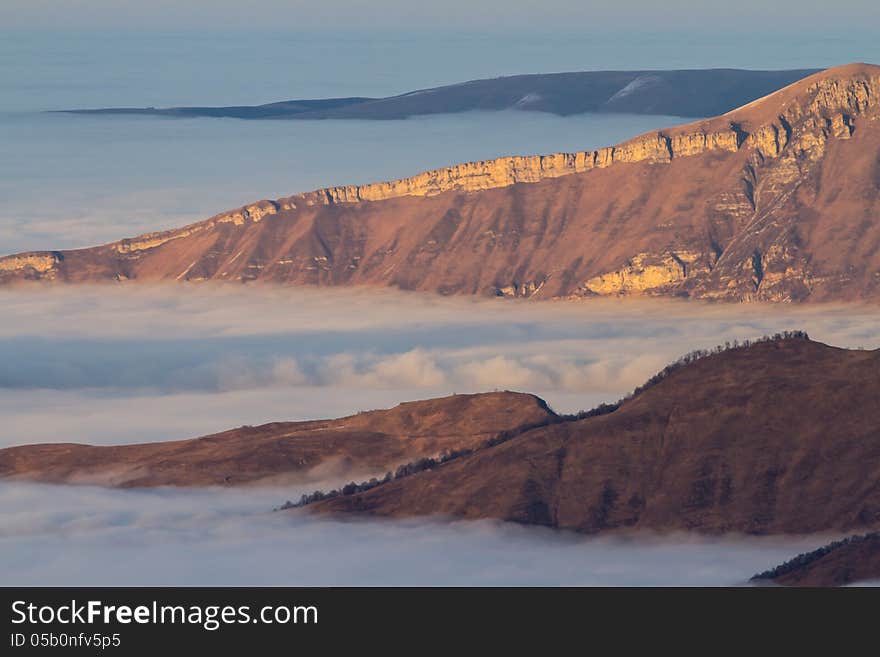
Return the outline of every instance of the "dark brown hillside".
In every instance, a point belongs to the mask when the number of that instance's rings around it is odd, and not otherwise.
[[[535,396],[517,393],[490,393],[478,395],[463,395],[401,404],[393,409],[367,412],[341,419],[304,422],[278,422],[255,427],[243,427],[196,439],[120,446],[93,446],[69,443],[28,445],[0,450],[0,476],[50,482],[87,483],[133,487],[172,485],[181,486],[234,485],[280,480],[293,481],[309,477],[362,475],[379,472],[415,458],[453,449],[475,446],[505,430],[556,420],[556,416]]]
[[[843,586],[861,582],[875,581],[880,583],[880,531],[868,534],[852,536],[841,541],[837,541],[811,552],[799,555],[793,559],[772,569],[754,576],[751,581],[757,584],[775,584],[787,586]]]
[[[508,157],[438,169],[401,180],[358,186],[341,186],[242,207],[186,227],[79,250],[32,252],[0,258],[0,285],[32,280],[74,283],[91,282],[260,281],[280,284],[386,286],[440,293],[580,299],[601,295],[658,295],[741,301],[880,301],[880,67],[857,63],[814,74],[766,97],[716,118],[649,133],[613,147],[541,156]]]
[[[848,351],[801,339],[785,339],[722,352],[678,369],[610,414],[534,429],[499,445],[355,495],[342,496],[311,505],[310,510],[326,513],[353,513],[396,517],[440,514],[466,518],[494,518],[592,532],[617,529],[696,530],[709,532],[804,533],[880,525],[880,351]]]

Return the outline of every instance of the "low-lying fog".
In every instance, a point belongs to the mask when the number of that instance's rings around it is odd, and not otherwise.
[[[335,416],[453,392],[511,389],[536,392],[559,411],[572,411],[619,398],[683,352],[797,327],[819,340],[844,347],[880,347],[878,310],[850,307],[710,306],[670,301],[561,303],[431,297],[390,291],[183,285],[163,289],[131,286],[36,288],[0,291],[0,446],[47,441],[114,443],[185,438],[244,424]],[[269,510],[303,491],[292,489],[119,491],[86,487],[57,487],[7,482],[0,485],[0,582],[15,584],[734,584],[799,552],[822,545],[826,539],[700,539],[690,536],[593,539],[495,523],[392,522],[336,522]]]
[[[9,483],[0,485],[0,579],[4,585],[586,585],[733,585],[745,583],[751,575],[826,542],[826,538],[703,538],[685,535],[595,538],[495,522],[391,521],[336,521],[271,510],[289,491],[276,489],[115,491],[85,487],[61,487]]]
[[[735,339],[752,338],[786,329],[806,329],[814,339],[845,347],[880,347],[880,312],[871,308],[714,305],[666,301],[640,302],[594,301],[582,304],[440,297],[390,291],[220,286],[204,285],[160,288],[108,286],[0,291],[4,320],[0,325],[0,446],[46,441],[108,443],[178,439],[247,424],[338,416],[432,396],[499,389],[530,391],[544,397],[557,411],[570,412],[616,400],[683,353]]]

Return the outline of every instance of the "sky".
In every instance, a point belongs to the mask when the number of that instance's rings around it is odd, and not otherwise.
[[[193,0],[150,0],[5,0],[0,7],[0,24],[9,27],[92,28],[121,27],[179,29],[232,28],[309,29],[457,29],[499,30],[514,29],[543,29],[573,31],[612,29],[710,29],[721,32],[734,28],[766,30],[813,28],[826,30],[851,28],[870,29],[880,21],[880,5],[872,0],[853,0],[843,5],[822,0],[740,0],[734,4],[729,2],[685,0],[622,0],[612,3],[602,0],[545,0],[541,2],[518,0],[448,0],[432,3],[416,3],[409,0],[325,0],[319,3],[312,0]]]
[[[83,247],[151,231],[178,227],[261,198],[273,198],[338,184],[357,184],[399,178],[432,168],[504,155],[596,148],[618,142],[650,129],[683,122],[683,118],[662,116],[594,115],[559,117],[542,113],[506,112],[420,117],[404,121],[323,121],[153,120],[148,117],[92,117],[18,112],[4,115],[0,108],[0,142],[16,153],[16,158],[0,158],[0,255],[34,249]],[[207,76],[182,76],[175,85],[165,77],[161,89],[145,90],[132,83],[103,84],[118,77],[110,70],[81,94],[57,76],[55,68],[46,64],[43,77],[58,81],[40,91],[31,79],[9,85],[23,90],[18,107],[60,107],[104,103],[199,102],[228,98],[220,83],[209,89],[190,82]],[[0,94],[0,106],[16,103],[16,98]],[[278,88],[268,85],[264,97],[279,96]],[[0,38],[0,74],[3,46]]]

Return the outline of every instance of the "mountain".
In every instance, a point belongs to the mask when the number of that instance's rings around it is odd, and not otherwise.
[[[306,505],[313,512],[395,517],[440,515],[470,519],[490,518],[594,533],[609,530],[690,530],[714,533],[738,532],[752,534],[811,533],[880,526],[880,351],[846,351],[801,338],[784,338],[723,351],[676,366],[612,412],[537,427],[502,442],[360,492],[338,495]]]
[[[703,117],[722,113],[772,92],[816,72],[816,69],[777,71],[759,71],[728,69],[690,70],[601,71],[522,75],[485,79],[421,90],[383,98],[339,98],[316,100],[291,100],[253,106],[144,108],[109,108],[65,111],[69,113],[94,114],[133,114],[178,117],[226,117],[248,119],[399,119],[413,116],[483,110],[518,110],[547,112],[559,115],[599,112]]]
[[[868,534],[852,536],[841,541],[837,541],[811,552],[799,555],[793,559],[772,569],[754,576],[751,581],[757,584],[776,584],[788,586],[842,586],[860,582],[875,581],[880,582],[880,531]]]
[[[448,167],[393,182],[329,188],[273,201],[261,201],[185,227],[79,250],[31,252],[0,258],[0,283],[36,280],[75,283],[117,281],[261,281],[287,284],[388,286],[441,293],[575,299],[638,294],[735,301],[880,301],[880,68],[876,65],[854,64],[823,71],[720,117],[642,135],[620,145],[587,152],[503,158]]]
[[[367,412],[336,420],[297,422],[277,422],[255,427],[244,427],[190,440],[114,446],[94,446],[66,443],[29,445],[0,449],[0,476],[56,483],[91,483],[127,487],[236,485],[272,481],[302,481],[332,476],[343,477],[380,472],[416,458],[477,445],[505,431],[513,431],[556,420],[556,416],[535,396],[516,393],[491,393],[476,395],[463,395],[401,404],[393,409]]]

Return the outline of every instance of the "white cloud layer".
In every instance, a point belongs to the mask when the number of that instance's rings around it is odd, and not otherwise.
[[[6,585],[574,585],[741,585],[752,575],[826,541],[826,537],[798,538],[697,537],[692,535],[642,535],[596,538],[493,522],[387,521],[336,521],[283,512],[273,513],[268,510],[296,491],[271,489],[118,491],[87,487],[64,487],[0,483],[0,580]]]
[[[575,411],[619,398],[684,352],[735,339],[751,338],[784,329],[803,328],[816,339],[844,347],[880,347],[880,309],[865,307],[713,306],[671,301],[596,301],[580,304],[434,297],[393,291],[221,286],[204,285],[164,287],[71,287],[0,291],[4,320],[0,325],[0,445],[53,441],[108,443],[184,438],[244,424],[338,416],[430,396],[511,388],[538,393],[560,411]]]

